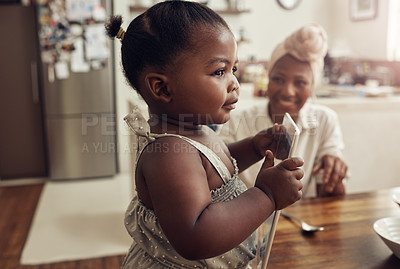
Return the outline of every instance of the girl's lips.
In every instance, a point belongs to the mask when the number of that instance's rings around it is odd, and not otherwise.
[[[223,106],[223,107],[231,110],[236,108],[236,103],[238,102],[238,98],[235,98],[235,99],[227,101]]]
[[[232,103],[234,104],[224,105],[224,108],[231,110],[232,110],[236,108],[236,104]]]

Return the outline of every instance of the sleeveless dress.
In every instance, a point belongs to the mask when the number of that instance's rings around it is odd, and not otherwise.
[[[255,257],[257,245],[255,232],[237,247],[219,256],[213,258],[200,260],[188,260],[179,255],[170,244],[163,231],[153,210],[148,208],[136,195],[129,205],[125,217],[125,226],[134,241],[122,265],[122,269],[158,268],[174,268],[178,269],[189,268],[247,268],[247,264]],[[156,139],[167,136],[173,136],[184,140],[192,145],[209,160],[221,177],[224,183],[221,187],[210,191],[212,202],[219,202],[228,201],[238,196],[247,189],[243,182],[238,177],[238,169],[235,158],[232,158],[232,162],[235,168],[235,173],[231,176],[226,166],[214,152],[204,145],[187,137],[173,134],[151,134],[139,117],[135,116],[127,120],[129,126],[133,129],[138,136],[138,150],[137,161],[146,146]],[[130,122],[128,121],[137,121],[137,123]]]

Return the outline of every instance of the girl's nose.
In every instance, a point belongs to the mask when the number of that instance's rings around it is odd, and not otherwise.
[[[237,79],[236,76],[233,75],[232,83],[230,85],[228,89],[228,92],[235,91],[236,91],[239,96],[239,92],[240,84]]]

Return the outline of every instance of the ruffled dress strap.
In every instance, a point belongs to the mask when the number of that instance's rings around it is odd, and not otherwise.
[[[160,135],[155,135],[153,136],[157,138],[166,137],[176,137],[185,141],[189,143],[193,146],[205,156],[210,162],[216,170],[222,179],[224,183],[226,183],[231,179],[231,175],[229,171],[225,165],[217,154],[211,150],[211,149],[204,145],[196,141],[184,136],[173,134],[158,134]]]
[[[150,132],[150,128],[147,122],[142,115],[137,107],[131,112],[131,113],[124,118],[128,125],[135,133],[138,137],[138,151],[137,158],[139,157],[146,146],[150,143],[154,141],[158,138],[167,137],[176,137],[181,139],[189,143],[202,153],[210,162],[216,170],[222,179],[224,183],[227,183],[232,177],[229,171],[220,158],[216,153],[206,146],[198,142],[187,137],[181,135],[165,133],[166,134],[154,134]],[[232,157],[231,158],[233,163],[235,167],[235,173],[238,173],[238,169],[236,164],[236,160]],[[139,138],[144,137],[144,141]]]

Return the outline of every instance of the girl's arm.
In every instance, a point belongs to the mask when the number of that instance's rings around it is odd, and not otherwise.
[[[214,175],[205,170],[199,153],[196,149],[188,150],[192,146],[178,139],[170,138],[168,144],[168,149],[161,152],[152,152],[152,148],[157,142],[152,143],[141,156],[141,160],[138,165],[144,177],[154,210],[159,220],[160,224],[168,239],[177,252],[187,259],[202,259],[217,256],[237,246],[243,241],[275,210],[278,205],[276,195],[279,191],[272,191],[282,189],[285,193],[280,193],[279,198],[292,203],[298,200],[298,181],[296,177],[301,177],[296,168],[293,172],[285,169],[265,169],[264,178],[273,179],[270,184],[265,184],[265,179],[258,179],[260,186],[251,188],[238,197],[227,202],[212,203],[208,181],[210,177],[216,177],[216,173],[212,168]],[[277,185],[274,189],[273,184]]]
[[[267,150],[271,150],[275,154],[277,141],[279,140],[279,135],[282,134],[282,129],[281,125],[274,124],[276,125],[268,129],[264,130],[260,132],[254,136],[232,143],[228,144],[227,146],[232,156],[237,160],[239,171],[243,171],[266,156]]]
[[[257,150],[253,140],[254,137],[249,137],[240,141],[228,144],[227,146],[231,155],[237,160],[238,167],[240,172],[242,172],[255,163],[261,160],[265,155],[266,154],[262,155],[262,153]]]

